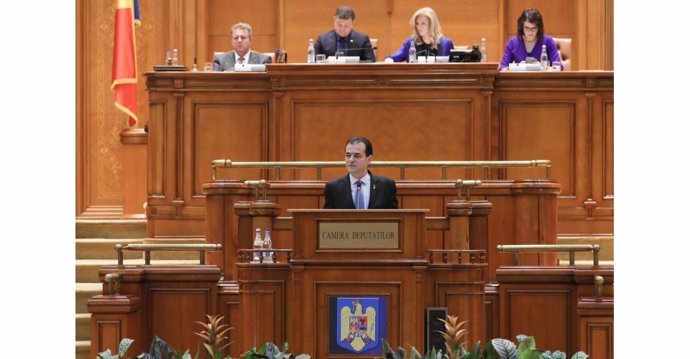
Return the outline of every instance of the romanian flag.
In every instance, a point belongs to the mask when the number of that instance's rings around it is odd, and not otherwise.
[[[138,0],[116,0],[113,55],[112,82],[111,88],[115,91],[115,106],[128,115],[128,123],[129,127],[135,127],[138,122],[137,99],[136,93],[137,75],[134,24],[139,22],[139,9]]]

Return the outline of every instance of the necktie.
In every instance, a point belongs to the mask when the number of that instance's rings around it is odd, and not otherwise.
[[[244,57],[240,57],[239,60],[238,58],[239,64],[243,64],[244,60]]]
[[[364,199],[363,194],[361,187],[363,183],[360,179],[354,183],[357,185],[355,196],[355,205],[356,209],[365,209]]]

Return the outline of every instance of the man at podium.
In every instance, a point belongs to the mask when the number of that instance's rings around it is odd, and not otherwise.
[[[396,182],[387,177],[372,175],[368,168],[373,156],[373,146],[367,138],[358,136],[350,138],[346,143],[345,157],[348,174],[327,183],[324,192],[325,200],[324,209],[398,209],[398,202],[396,196]]]

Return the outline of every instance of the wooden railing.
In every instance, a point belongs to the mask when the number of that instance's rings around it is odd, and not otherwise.
[[[487,258],[486,254],[486,250],[478,249],[427,249],[428,259],[429,265],[465,264],[477,264],[486,263]],[[441,258],[440,263],[437,257]]]
[[[205,264],[205,251],[218,251],[222,250],[222,244],[128,244],[126,245],[116,244],[115,249],[117,253],[118,261],[118,265],[123,265],[124,261],[124,251],[144,251],[145,265],[150,265],[151,255],[151,251],[199,251],[199,264]]]
[[[550,179],[551,175],[551,160],[521,160],[519,161],[372,161],[369,167],[398,167],[400,172],[399,176],[399,180],[405,180],[405,170],[408,168],[431,167],[438,167],[441,172],[441,180],[447,179],[447,169],[455,167],[474,168],[483,168],[483,179],[489,179],[489,169],[494,168],[525,167],[541,167],[545,169],[545,179]],[[216,172],[216,168],[247,168],[270,169],[274,170],[274,180],[280,180],[281,169],[308,168],[316,168],[316,180],[322,180],[321,172],[323,168],[339,168],[343,166],[344,161],[287,161],[265,162],[234,162],[229,159],[218,159],[212,161],[212,180],[215,181],[217,177]]]
[[[514,265],[520,265],[520,252],[569,252],[569,265],[575,265],[575,252],[592,252],[594,266],[599,266],[599,256],[600,246],[596,244],[579,244],[559,245],[555,244],[551,245],[531,244],[526,245],[497,245],[497,251],[513,252],[514,256]]]

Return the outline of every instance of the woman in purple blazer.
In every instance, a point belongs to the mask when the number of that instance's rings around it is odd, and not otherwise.
[[[439,56],[448,56],[454,47],[452,40],[443,36],[438,18],[433,9],[429,7],[425,7],[416,11],[409,21],[414,30],[410,38],[406,39],[400,49],[385,58],[383,62],[408,62],[409,50],[411,46],[415,46],[417,55],[422,56],[426,55],[430,56],[434,55]]]
[[[503,57],[498,69],[501,70],[507,69],[510,63],[514,62],[518,63],[527,59],[527,57],[531,57],[539,61],[542,50],[542,45],[546,45],[547,52],[550,64],[556,61],[561,62],[557,47],[555,42],[551,36],[545,35],[544,30],[544,24],[542,16],[538,10],[533,8],[530,8],[523,11],[517,21],[517,35],[510,38],[506,44]],[[563,69],[561,64],[561,71]]]

